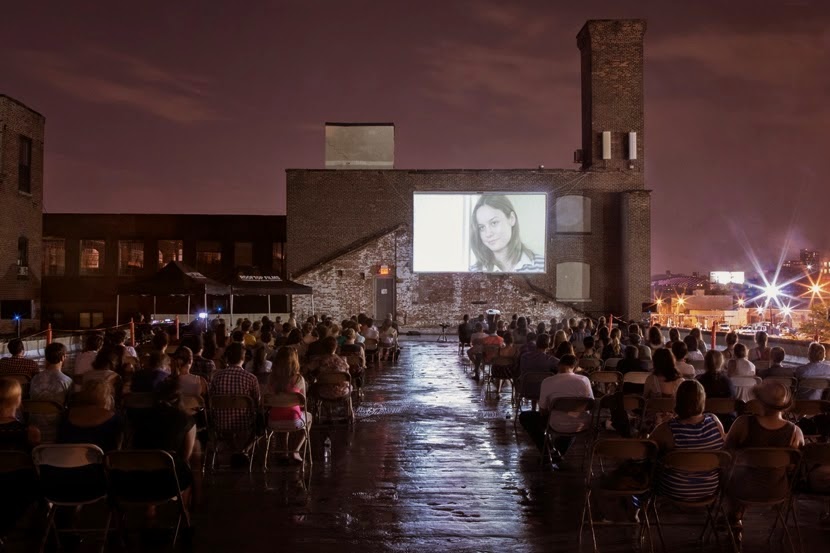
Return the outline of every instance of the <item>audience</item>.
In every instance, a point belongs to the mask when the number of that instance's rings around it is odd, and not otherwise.
[[[82,382],[83,375],[93,370],[93,363],[98,353],[101,349],[103,345],[103,336],[97,332],[87,335],[84,344],[84,348],[82,352],[76,355],[72,375],[75,385],[76,391],[80,391]]]
[[[768,335],[765,331],[758,331],[755,335],[755,340],[756,346],[749,351],[748,357],[749,361],[771,361],[771,348],[767,347]]]
[[[679,342],[676,342],[671,345],[671,351],[675,359],[675,366],[677,370],[684,378],[689,379],[695,378],[696,374],[695,368],[690,364],[686,362],[686,357],[688,353],[688,349],[686,344],[683,340]]]
[[[725,337],[726,347],[722,352],[724,359],[728,361],[734,357],[733,350],[738,341],[738,335],[734,330],[727,333]]]
[[[698,348],[697,339],[690,334],[683,339],[683,343],[687,346],[687,353],[685,357],[687,362],[698,361],[704,361],[704,355]]]
[[[19,381],[0,377],[0,450],[29,451],[41,442],[41,435],[37,427],[31,425],[27,426],[20,421],[17,416],[22,403],[22,388]]]
[[[733,348],[733,356],[729,361],[727,365],[727,371],[730,377],[737,376],[755,376],[755,365],[746,359],[747,353],[747,349],[745,345],[740,343],[736,343]]]
[[[808,363],[795,369],[795,377],[800,381],[809,378],[830,378],[830,364],[825,362],[826,355],[826,351],[824,346],[818,342],[814,342],[809,345],[808,352]],[[807,399],[812,400],[822,399],[822,394],[823,390],[816,390],[799,387],[797,399],[803,400]]]
[[[782,347],[776,346],[771,348],[770,355],[770,365],[768,368],[759,370],[756,371],[757,376],[764,378],[771,376],[782,377],[789,377],[791,378],[795,376],[795,368],[791,367],[784,367],[783,365],[786,355],[785,351]]]
[[[654,366],[652,374],[646,380],[644,387],[644,397],[647,399],[652,397],[661,398],[666,398],[675,397],[677,389],[684,380],[676,367],[674,356],[670,350],[664,348],[654,352],[653,362]]]

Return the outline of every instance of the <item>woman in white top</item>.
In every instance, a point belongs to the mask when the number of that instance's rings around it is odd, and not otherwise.
[[[188,347],[180,346],[170,358],[171,364],[171,368],[179,377],[179,391],[181,395],[188,396],[200,396],[204,397],[207,393],[208,389],[207,381],[199,375],[190,374],[190,370],[193,362],[193,353]]]
[[[728,361],[727,368],[728,376],[755,376],[755,367],[753,363],[746,359],[747,353],[747,349],[745,345],[738,342],[734,347],[733,352],[734,357]]]
[[[93,363],[103,345],[103,336],[97,333],[87,335],[85,342],[84,350],[76,356],[72,374],[76,392],[81,390],[81,383],[84,374],[93,370]]]

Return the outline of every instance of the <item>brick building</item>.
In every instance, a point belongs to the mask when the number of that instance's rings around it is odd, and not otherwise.
[[[327,127],[327,151],[337,152],[338,160],[326,159],[326,169],[288,169],[287,174],[287,258],[289,277],[315,288],[316,311],[340,316],[361,311],[381,316],[393,311],[410,326],[431,326],[457,318],[460,314],[494,307],[504,312],[530,314],[534,319],[566,316],[578,312],[639,317],[650,296],[650,195],[644,180],[643,38],[647,24],[640,20],[600,20],[587,22],[576,38],[581,55],[582,115],[582,148],[574,155],[581,163],[581,169],[483,170],[409,170],[388,168],[390,148],[373,147],[372,141],[391,135],[370,126],[362,142],[352,128],[339,147],[330,147],[344,129]],[[413,193],[449,191],[475,193],[498,192],[547,192],[546,270],[545,274],[417,273],[412,272]],[[312,309],[307,300],[295,298],[295,310],[306,314]],[[362,159],[374,152],[384,152],[384,159]]]
[[[134,214],[50,214],[43,214],[43,319],[58,328],[86,328],[115,323],[116,295],[119,284],[149,277],[170,261],[180,261],[214,279],[229,282],[237,271],[257,270],[264,273],[284,275],[285,216]],[[186,298],[156,298],[156,310],[151,297],[123,296],[120,300],[120,321],[124,322],[135,313],[186,313]],[[266,313],[266,297],[236,297],[234,307],[237,313]],[[228,313],[228,297],[208,297],[208,309],[213,312],[220,308]],[[286,297],[273,295],[271,303],[273,312],[286,312]],[[193,298],[193,309],[203,309],[204,298]]]
[[[40,317],[42,237],[43,171],[45,117],[13,98],[0,94],[0,195],[4,211],[0,228],[0,333],[15,332],[18,322],[14,319],[19,317],[21,330],[40,327]]]

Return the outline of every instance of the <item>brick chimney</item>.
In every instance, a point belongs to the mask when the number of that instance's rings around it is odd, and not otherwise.
[[[647,23],[643,20],[589,20],[577,35],[577,44],[581,52],[582,110],[582,168],[623,170],[642,172],[644,165],[644,106],[643,83],[643,40]]]

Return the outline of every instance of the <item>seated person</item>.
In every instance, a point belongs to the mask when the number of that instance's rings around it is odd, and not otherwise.
[[[675,360],[671,351],[667,349],[661,349],[654,352],[654,368],[652,374],[647,378],[644,388],[644,397],[647,399],[651,397],[662,398],[668,398],[675,397],[676,391],[682,382],[683,379],[675,364]]]
[[[39,369],[37,361],[25,357],[25,343],[19,338],[14,338],[7,343],[7,350],[12,356],[0,359],[0,378],[4,375],[23,375],[31,379],[39,372]]]
[[[278,351],[266,390],[270,393],[291,392],[299,393],[306,397],[306,382],[300,374],[300,366],[296,351],[292,348],[283,348]],[[285,431],[286,427],[302,428],[303,423],[310,429],[312,421],[312,415],[298,406],[288,408],[272,407],[268,414],[268,426],[275,431]],[[298,432],[292,432],[289,436],[289,448],[292,452],[289,461],[301,464],[302,458],[299,452],[305,441],[305,434]]]
[[[657,443],[661,453],[677,450],[720,450],[724,444],[724,430],[718,418],[704,411],[706,395],[702,385],[694,380],[683,381],[677,391],[675,409],[677,417],[661,424],[650,434],[649,439]],[[720,478],[718,470],[690,473],[666,470],[661,473],[660,490],[662,494],[674,499],[684,501],[700,501],[711,497],[718,492]]]
[[[179,383],[179,393],[183,396],[196,396],[207,397],[208,389],[208,383],[202,376],[192,373],[195,357],[191,349],[185,346],[181,346],[170,356],[170,364],[173,375],[178,375]]]
[[[779,377],[795,377],[795,367],[785,367],[782,365],[786,356],[785,350],[782,347],[776,346],[771,348],[770,353],[770,367],[756,371],[757,376],[764,378],[772,376]]]
[[[738,342],[733,348],[733,357],[727,362],[727,372],[730,377],[737,376],[755,376],[755,365],[746,359],[747,353],[747,349],[745,345]]]
[[[826,354],[825,348],[821,343],[814,342],[809,345],[808,352],[808,363],[797,368],[794,374],[800,381],[807,378],[830,378],[830,364],[825,362]],[[815,400],[822,399],[823,390],[815,390],[804,388],[799,388],[797,399],[804,400]]]
[[[260,406],[260,387],[257,378],[242,367],[245,355],[245,348],[241,342],[234,342],[226,347],[225,356],[228,366],[215,372],[210,384],[210,395],[242,395],[250,397],[255,406]],[[218,432],[228,435],[232,447],[243,455],[247,454],[254,442],[254,435],[248,431],[254,428],[257,412],[246,409],[224,409],[212,411]],[[248,459],[239,456],[232,460],[234,465],[247,465]]]
[[[487,337],[487,333],[483,331],[484,326],[480,323],[475,323],[474,332],[470,338],[471,347],[468,349],[467,354],[469,358],[476,367],[476,371],[478,371],[478,365],[480,364],[483,351],[483,340]]]
[[[103,336],[98,333],[94,333],[87,336],[85,340],[84,350],[80,353],[76,355],[74,366],[72,373],[72,377],[75,382],[75,391],[80,391],[82,387],[82,379],[84,374],[93,370],[93,363],[103,345]]]
[[[337,346],[336,338],[329,336],[320,341],[322,354],[315,357],[314,361],[310,364],[308,373],[312,378],[316,378],[320,374],[341,372],[350,373],[348,363],[336,354]],[[321,385],[315,386],[315,392],[321,397],[325,399],[332,399],[348,396],[351,392],[350,384],[345,382],[334,385]]]
[[[33,378],[30,384],[29,396],[31,400],[50,401],[62,407],[66,405],[69,396],[73,389],[73,382],[71,378],[62,373],[62,369],[66,356],[66,348],[62,343],[54,342],[45,347],[45,369]],[[41,443],[52,443],[56,440],[57,428],[60,418],[60,414],[30,414],[29,423],[37,426],[41,433]]]
[[[559,360],[558,367],[559,373],[549,377],[542,382],[539,399],[540,411],[525,411],[520,414],[519,421],[542,452],[544,448],[544,437],[545,431],[548,426],[555,431],[571,433],[581,431],[593,422],[591,412],[566,413],[552,410],[552,406],[557,398],[569,397],[594,398],[589,378],[573,373],[578,363],[574,355],[567,355]],[[557,436],[554,442],[555,451],[553,454],[554,462],[564,455],[574,439],[570,437]]]
[[[692,361],[704,361],[704,355],[698,348],[698,341],[693,335],[689,334],[683,340],[687,347],[688,352],[686,356],[686,361],[690,363],[690,365]]]
[[[162,364],[166,358],[169,367],[170,360],[168,356],[158,351],[152,351],[148,356],[145,367],[135,373],[132,379],[131,388],[131,393],[150,393],[156,391],[160,384],[170,376],[170,372],[164,369]]]
[[[8,379],[0,377],[0,450],[11,450],[29,452],[41,442],[40,431],[34,426],[26,426],[17,418],[22,402],[22,388],[19,381],[15,379]]]
[[[771,361],[771,348],[767,347],[768,339],[768,334],[764,331],[757,331],[755,337],[756,347],[750,350],[748,356],[749,361]]]
[[[630,372],[649,372],[648,362],[639,359],[639,349],[635,346],[629,345],[624,348],[624,355],[623,359],[619,361],[615,369],[624,375]],[[623,393],[630,394],[642,395],[644,391],[644,385],[631,382],[624,382],[623,387]]]
[[[58,432],[58,443],[91,443],[97,445],[105,452],[120,449],[122,434],[122,420],[114,410],[113,391],[110,383],[105,380],[87,381],[82,390],[73,397],[73,403],[60,425]]]
[[[600,360],[601,358],[600,354],[594,349],[595,345],[595,339],[591,336],[586,336],[583,340],[583,349],[579,357],[581,359],[585,359],[589,360],[593,359]]]
[[[676,368],[683,378],[690,379],[694,378],[696,376],[696,372],[693,366],[685,361],[688,353],[688,348],[685,342],[676,342],[671,345],[671,351],[675,358],[675,364]]]

